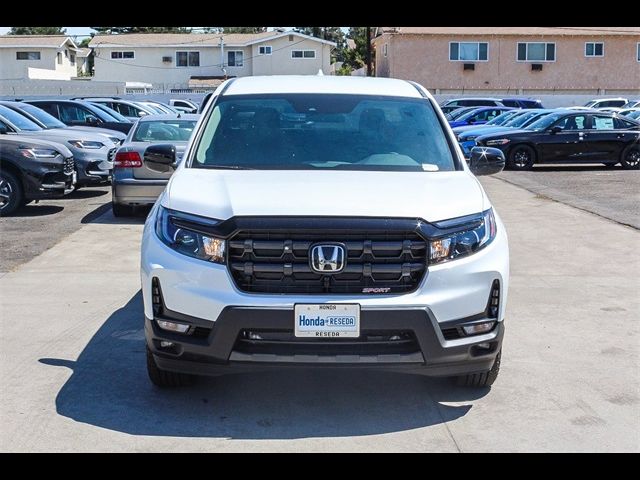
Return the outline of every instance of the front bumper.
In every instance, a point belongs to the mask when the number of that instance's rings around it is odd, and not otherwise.
[[[93,185],[108,182],[111,178],[113,170],[113,162],[108,159],[110,153],[106,152],[101,152],[97,154],[89,154],[76,148],[76,152],[82,152],[79,154],[75,152],[74,157],[76,159],[77,181],[78,185]]]
[[[307,342],[307,346],[298,342],[284,343],[265,353],[260,347],[260,341],[247,341],[242,333],[249,330],[270,331],[292,331],[294,320],[293,310],[280,309],[246,308],[234,306],[225,308],[215,323],[174,313],[160,318],[178,320],[198,328],[204,335],[194,336],[172,333],[161,329],[153,319],[145,320],[145,334],[148,345],[158,366],[165,370],[198,375],[216,375],[236,371],[245,371],[280,366],[315,367],[359,367],[409,371],[431,376],[450,376],[489,371],[500,349],[504,332],[503,322],[499,322],[490,333],[446,341],[442,331],[468,321],[464,319],[439,325],[429,308],[387,309],[367,309],[361,311],[361,331],[381,333],[402,331],[411,333],[415,341],[399,352],[389,343],[372,353],[357,353],[364,344],[355,342],[339,343],[329,340],[319,343]],[[299,350],[305,346],[310,347],[315,353]],[[162,341],[172,343],[171,347],[162,347]]]

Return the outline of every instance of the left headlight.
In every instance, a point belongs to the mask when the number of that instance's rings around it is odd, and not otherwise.
[[[435,239],[430,241],[430,253],[429,257],[430,263],[440,263],[446,261],[455,259],[475,253],[490,243],[496,237],[496,223],[494,214],[492,208],[483,212],[480,224],[472,228],[462,231],[456,233],[446,237]]]
[[[100,142],[95,141],[77,140],[69,140],[68,143],[78,148],[83,149],[99,149],[105,146],[104,145],[104,144]]]
[[[60,154],[56,150],[43,148],[39,148],[33,147],[35,148],[20,148],[20,152],[21,152],[23,156],[30,158],[36,159],[51,158],[55,158]]]
[[[218,221],[204,218],[167,209],[160,206],[157,215],[155,228],[157,236],[167,246],[178,252],[191,257],[215,263],[224,264],[226,244],[224,239],[206,234],[201,230],[217,225]]]

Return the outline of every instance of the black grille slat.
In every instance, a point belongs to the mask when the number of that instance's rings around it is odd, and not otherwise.
[[[443,337],[444,335],[445,340],[452,340],[456,339],[461,338],[460,331],[455,327],[450,327],[452,328],[448,328],[442,329]]]
[[[73,157],[69,157],[71,158],[65,158],[63,164],[63,172],[66,174],[72,174],[75,168],[75,161]]]
[[[362,293],[366,287],[389,289],[381,293],[406,293],[416,289],[426,270],[427,241],[414,231],[364,231],[350,230],[322,233],[315,230],[301,230],[290,231],[240,231],[228,240],[228,265],[237,287],[246,292],[319,294],[326,293]],[[341,272],[334,274],[323,274],[315,272],[309,264],[309,252],[312,246],[323,243],[344,245],[346,249],[346,266]]]

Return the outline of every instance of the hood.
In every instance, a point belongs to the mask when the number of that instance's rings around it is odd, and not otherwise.
[[[101,134],[117,138],[121,141],[126,140],[127,135],[119,131],[115,130],[97,127],[72,126],[69,126],[63,129],[66,130],[74,130],[87,132],[95,134]]]
[[[217,170],[180,167],[171,178],[161,202],[164,207],[180,211],[222,220],[235,216],[348,216],[421,218],[430,222],[477,213],[487,208],[489,203],[477,179],[467,171],[441,172],[361,172],[347,171]]]
[[[467,139],[471,136],[477,137],[491,134],[501,132],[509,132],[515,130],[511,127],[501,126],[489,126],[491,127],[479,128],[475,127],[467,130],[458,135],[463,139]]]
[[[115,147],[115,144],[104,135],[91,132],[73,131],[65,129],[51,129],[47,130],[43,130],[35,132],[29,131],[24,131],[16,132],[17,134],[42,138],[53,141],[83,140],[100,142],[110,149]]]
[[[26,148],[37,147],[46,148],[50,148],[59,152],[66,158],[71,157],[72,153],[66,146],[60,143],[52,141],[48,141],[40,138],[33,138],[26,135],[18,135],[12,134],[8,135],[0,135],[0,151],[4,145],[12,145],[13,147],[20,148],[24,146]]]
[[[504,137],[510,137],[514,135],[518,135],[523,134],[531,135],[537,132],[533,130],[511,128],[507,130],[496,131],[496,132],[479,135],[475,140],[477,142],[481,140],[496,139]]]
[[[489,128],[494,127],[494,125],[479,125],[475,124],[473,125],[466,125],[455,127],[453,130],[454,134],[459,134],[466,131],[480,128],[484,127]]]

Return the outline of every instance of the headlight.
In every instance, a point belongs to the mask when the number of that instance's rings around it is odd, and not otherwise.
[[[205,229],[217,225],[218,221],[170,210],[160,206],[156,220],[156,233],[162,242],[169,247],[178,252],[191,257],[220,264],[224,263],[226,243],[224,239],[204,234],[197,230]]]
[[[21,148],[20,150],[23,156],[30,158],[38,159],[47,158],[54,158],[60,154],[56,150],[41,148]]]
[[[68,143],[76,147],[76,148],[85,149],[99,149],[105,146],[104,145],[104,144],[100,142],[95,141],[77,140],[69,140]]]
[[[503,145],[507,144],[511,141],[509,139],[503,138],[504,139],[499,139],[489,140],[485,142],[486,146],[490,146]]]
[[[489,209],[483,213],[481,223],[473,228],[456,233],[450,236],[433,240],[430,243],[430,263],[438,263],[466,256],[476,252],[488,245],[495,238],[496,232],[496,223],[493,210]]]
[[[120,145],[122,142],[122,140],[116,137],[108,137],[116,146]]]

